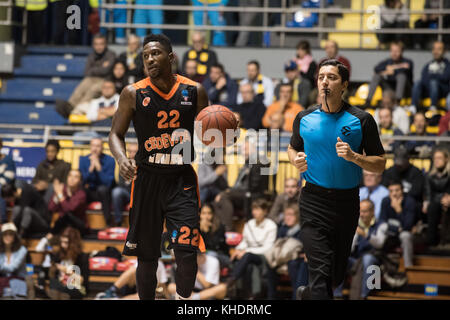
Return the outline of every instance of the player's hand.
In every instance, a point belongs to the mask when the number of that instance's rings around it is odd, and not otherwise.
[[[340,137],[337,137],[336,150],[338,157],[344,158],[344,159],[348,161],[352,161],[354,156],[354,153],[350,147],[348,143],[342,141]]]
[[[298,152],[297,155],[294,160],[294,166],[302,173],[306,171],[307,169],[307,161],[306,159],[307,155],[303,152]]]
[[[129,181],[133,180],[136,173],[137,168],[136,163],[134,159],[126,159],[120,162],[119,163],[119,167],[121,176],[127,181]]]

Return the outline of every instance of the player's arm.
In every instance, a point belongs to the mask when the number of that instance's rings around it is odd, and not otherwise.
[[[197,115],[201,110],[209,105],[209,101],[207,93],[204,87],[200,84],[198,84],[197,87]]]
[[[127,159],[125,144],[125,135],[129,127],[129,125],[133,117],[135,111],[136,95],[136,90],[131,84],[123,89],[120,96],[118,108],[113,118],[111,131],[109,135],[109,146],[113,155],[118,163],[122,177],[128,181],[133,179],[136,168],[135,159]]]
[[[288,156],[290,163],[296,167],[301,173],[305,172],[307,169],[307,162],[306,158],[307,156],[304,152],[304,143],[303,139],[300,135],[300,123],[302,112],[297,114],[297,115],[293,123],[293,133],[291,137],[290,143],[287,150]]]

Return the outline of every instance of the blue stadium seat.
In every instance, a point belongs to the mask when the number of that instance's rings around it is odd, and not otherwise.
[[[45,104],[36,106],[35,103],[2,102],[1,102],[0,103],[0,123],[35,124],[62,125],[67,124],[67,120],[62,117],[55,110],[53,104]]]
[[[27,54],[42,55],[59,55],[70,54],[78,56],[86,56],[92,52],[92,48],[85,46],[57,46],[59,47],[51,46],[27,46]]]
[[[86,60],[84,57],[75,57],[71,59],[65,59],[60,56],[38,55],[27,55],[22,57],[20,67],[14,70],[14,76],[28,76],[53,77],[55,76],[71,78],[82,78],[84,75],[84,71]]]

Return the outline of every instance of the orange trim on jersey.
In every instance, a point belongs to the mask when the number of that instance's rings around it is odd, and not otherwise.
[[[181,82],[183,84],[191,85],[193,86],[197,86],[198,84],[198,82],[196,82],[190,79],[183,76],[177,74],[177,80]]]
[[[133,87],[137,90],[138,89],[142,89],[148,87],[150,84],[150,78],[148,77],[146,78],[141,80],[135,83],[133,83]]]
[[[178,88],[180,84],[180,80],[178,74],[176,82],[172,88],[169,93],[166,94],[159,90],[156,86],[152,84],[151,80],[148,77],[149,81],[149,84],[152,89],[165,100],[169,100],[174,95]]]
[[[206,252],[206,247],[204,241],[204,240],[201,235],[200,233],[199,235],[199,243],[198,247],[201,253],[202,251],[202,253]]]
[[[137,177],[137,170],[136,168],[136,173],[134,178],[133,179],[131,187],[130,200],[129,208],[131,209],[133,204],[133,199],[134,191],[135,181]]]

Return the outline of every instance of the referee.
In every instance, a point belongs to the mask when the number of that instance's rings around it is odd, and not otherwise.
[[[320,63],[317,84],[322,103],[299,113],[294,121],[293,132],[288,150],[289,161],[303,174],[306,184],[302,190],[299,202],[301,218],[301,234],[309,270],[309,286],[297,288],[297,299],[333,299],[333,289],[343,281],[359,216],[359,186],[362,175],[362,169],[373,172],[382,173],[385,167],[384,150],[381,143],[375,121],[370,114],[346,103],[342,99],[342,95],[348,85],[349,75],[348,69],[337,60],[330,59]]]

